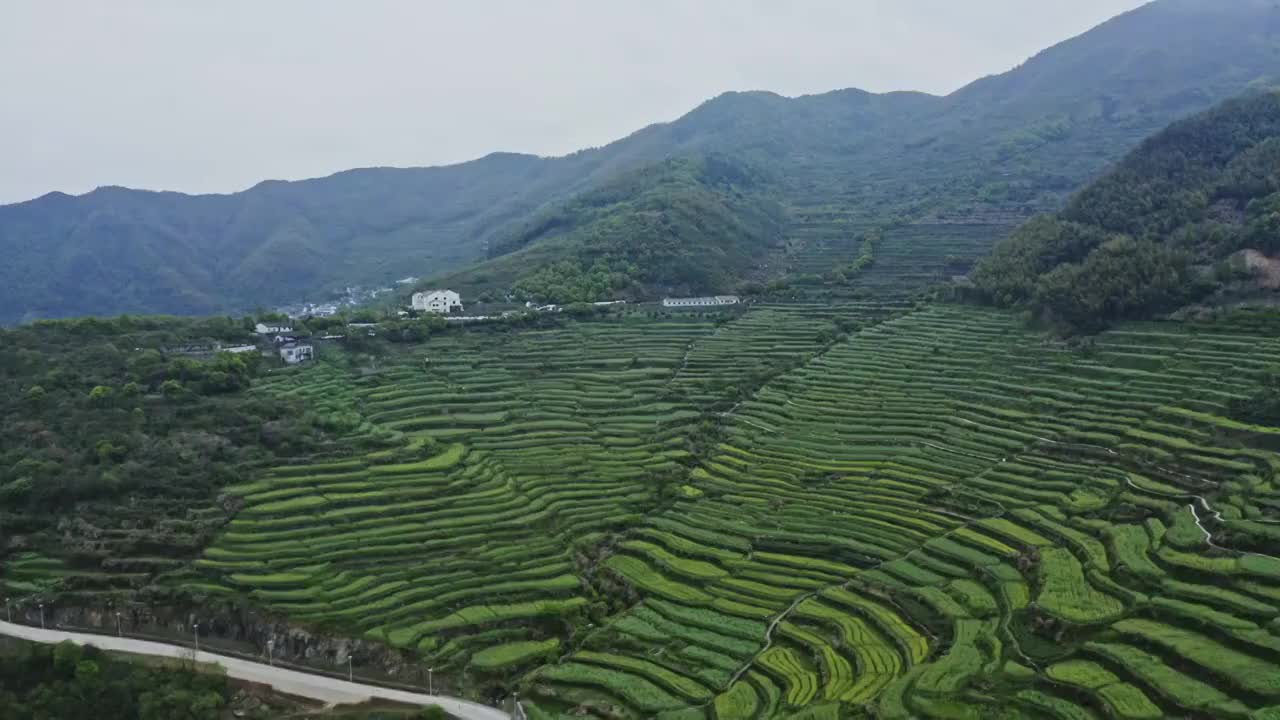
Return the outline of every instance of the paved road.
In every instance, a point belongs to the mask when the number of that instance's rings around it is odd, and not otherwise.
[[[269,685],[282,693],[316,700],[329,704],[353,704],[375,698],[415,705],[436,704],[452,715],[465,720],[511,720],[505,712],[480,704],[454,698],[421,694],[350,682],[202,651],[195,655],[196,662],[221,665],[231,678]],[[40,629],[0,621],[0,634],[35,642],[51,644],[69,640],[77,644],[96,646],[101,649],[153,656],[191,659],[192,648],[155,642],[109,636]]]

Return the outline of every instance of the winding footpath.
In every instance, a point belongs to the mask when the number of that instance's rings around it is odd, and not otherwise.
[[[345,681],[203,651],[194,654],[190,647],[111,636],[42,629],[0,621],[0,635],[51,645],[68,640],[79,645],[92,645],[100,649],[152,656],[194,660],[199,663],[221,665],[230,678],[268,685],[281,693],[316,700],[330,705],[353,704],[378,699],[414,705],[438,705],[449,714],[463,720],[509,720],[509,716],[499,709],[456,698],[428,695]]]

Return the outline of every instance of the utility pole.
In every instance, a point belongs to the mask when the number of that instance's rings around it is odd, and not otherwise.
[[[44,608],[43,602],[39,604],[41,626],[42,630],[45,629]]]
[[[433,667],[428,667],[429,687],[429,694],[434,695],[433,672]]]
[[[197,654],[199,651],[199,634],[198,636],[199,623],[193,623],[194,647]]]
[[[353,658],[349,651],[348,655],[349,677],[349,682],[353,682]]]
[[[118,611],[114,614],[117,622],[117,633],[119,637],[122,637],[121,613]]]

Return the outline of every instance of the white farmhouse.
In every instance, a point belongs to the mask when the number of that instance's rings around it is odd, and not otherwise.
[[[292,328],[286,325],[268,325],[260,322],[255,325],[255,332],[260,335],[283,334],[289,334],[293,332]]]
[[[288,364],[295,364],[314,359],[314,349],[312,345],[303,343],[288,343],[279,348],[280,357]]]
[[[728,295],[723,296],[682,298],[664,298],[663,303],[663,307],[708,307],[732,305],[737,305],[740,301],[739,296]]]
[[[415,293],[412,298],[412,306],[414,310],[443,314],[463,311],[463,305],[459,294],[451,290],[440,289]]]

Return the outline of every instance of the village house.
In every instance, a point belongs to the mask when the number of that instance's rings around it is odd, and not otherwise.
[[[282,360],[288,364],[295,364],[314,359],[314,349],[312,345],[305,343],[287,343],[279,348],[279,354]]]
[[[446,314],[463,311],[463,305],[459,294],[451,290],[441,289],[415,293],[412,298],[412,306],[413,310],[442,314]]]
[[[255,332],[260,335],[285,334],[289,334],[293,332],[293,328],[286,325],[270,325],[260,322],[255,325]]]
[[[681,298],[664,298],[663,303],[663,307],[708,307],[734,305],[738,304],[740,300],[739,296],[727,295],[722,296]]]

